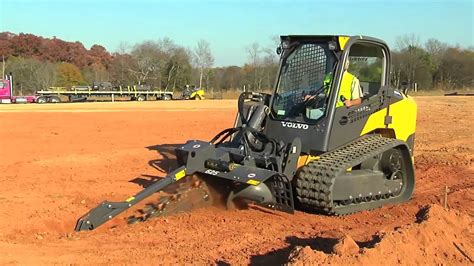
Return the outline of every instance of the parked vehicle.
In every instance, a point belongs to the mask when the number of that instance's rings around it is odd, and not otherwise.
[[[110,91],[114,90],[114,88],[111,82],[94,82],[92,85],[92,89],[95,90],[101,90]]]
[[[92,89],[90,86],[84,85],[76,85],[78,86],[73,86],[72,85],[71,90],[78,91],[88,91]],[[56,90],[59,91],[61,90]]]
[[[183,91],[181,98],[187,100],[199,100],[204,99],[204,94],[205,94],[204,90],[193,86],[186,85],[185,89]]]
[[[21,96],[17,96],[13,95],[13,78],[11,73],[3,79],[0,79],[0,103],[32,103],[37,101],[37,96],[33,95]]]

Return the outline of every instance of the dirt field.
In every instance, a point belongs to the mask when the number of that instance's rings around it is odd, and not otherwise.
[[[228,211],[214,207],[129,226],[120,222],[127,215],[117,216],[115,223],[107,224],[95,231],[75,233],[73,229],[77,218],[105,199],[120,201],[142,189],[139,184],[161,176],[173,166],[168,151],[189,139],[209,140],[222,129],[232,126],[236,109],[236,101],[228,100],[218,101],[94,103],[43,105],[0,105],[0,264],[70,264],[111,263],[118,264],[197,263],[264,264],[287,263],[291,252],[293,263],[311,264],[333,262],[337,264],[375,263],[402,264],[424,263],[467,264],[473,263],[474,167],[474,122],[472,97],[416,97],[419,107],[415,154],[417,182],[413,199],[407,203],[339,218],[298,212],[294,215],[266,212],[253,209]],[[332,252],[342,235],[356,243],[356,252]],[[441,208],[445,186],[449,187],[449,205],[453,210],[448,212]],[[306,257],[293,253],[296,246],[306,246]],[[163,171],[159,171],[148,164],[157,159]],[[423,214],[428,214],[432,219],[419,217]],[[428,243],[442,243],[434,247]],[[416,239],[426,233],[425,239]],[[404,236],[393,236],[397,232]]]

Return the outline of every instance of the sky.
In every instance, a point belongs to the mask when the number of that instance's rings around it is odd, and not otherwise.
[[[195,0],[135,0],[95,0],[0,0],[0,32],[5,31],[16,33],[30,33],[50,38],[55,37],[69,41],[81,41],[88,49],[94,44],[102,45],[112,52],[117,51],[124,44],[131,46],[136,43],[168,37],[178,44],[192,49],[201,38],[210,42],[215,61],[215,66],[242,65],[249,59],[245,48],[256,41],[263,47],[276,48],[275,36],[304,34],[319,35],[365,35],[384,39],[390,46],[395,46],[397,38],[405,34],[415,34],[423,42],[432,37],[446,43],[466,47],[473,47],[474,0],[394,0],[390,1],[374,0],[359,1],[339,0],[328,1],[272,0]]]

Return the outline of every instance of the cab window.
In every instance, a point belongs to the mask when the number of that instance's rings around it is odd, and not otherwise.
[[[289,119],[296,121],[311,123],[323,117],[326,111],[328,94],[325,90],[325,81],[334,69],[335,61],[334,53],[330,51],[326,43],[316,43],[303,43],[296,47],[283,61],[279,79],[272,107],[273,114],[278,119],[285,120]],[[313,95],[312,101],[305,101],[306,95]]]
[[[349,72],[359,79],[362,90],[364,96],[369,96],[369,97],[378,93],[380,88],[385,85],[384,80],[386,60],[385,54],[382,47],[373,44],[363,43],[357,43],[351,46],[349,54],[349,63],[348,72]]]

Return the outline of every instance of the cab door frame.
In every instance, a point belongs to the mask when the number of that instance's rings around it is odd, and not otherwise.
[[[353,141],[359,137],[368,118],[371,114],[385,108],[389,105],[389,96],[393,94],[393,89],[389,86],[390,82],[390,51],[387,44],[381,40],[375,38],[360,36],[353,36],[348,39],[344,46],[339,48],[343,51],[339,65],[337,67],[334,77],[331,91],[333,91],[329,98],[328,109],[328,124],[331,127],[326,132],[324,143],[327,143],[327,150],[331,150]],[[344,106],[336,109],[336,104],[344,70],[344,66],[349,57],[351,47],[355,44],[368,44],[380,47],[384,55],[383,68],[381,80],[381,85],[377,95],[368,99],[364,99],[360,105],[348,108]]]

